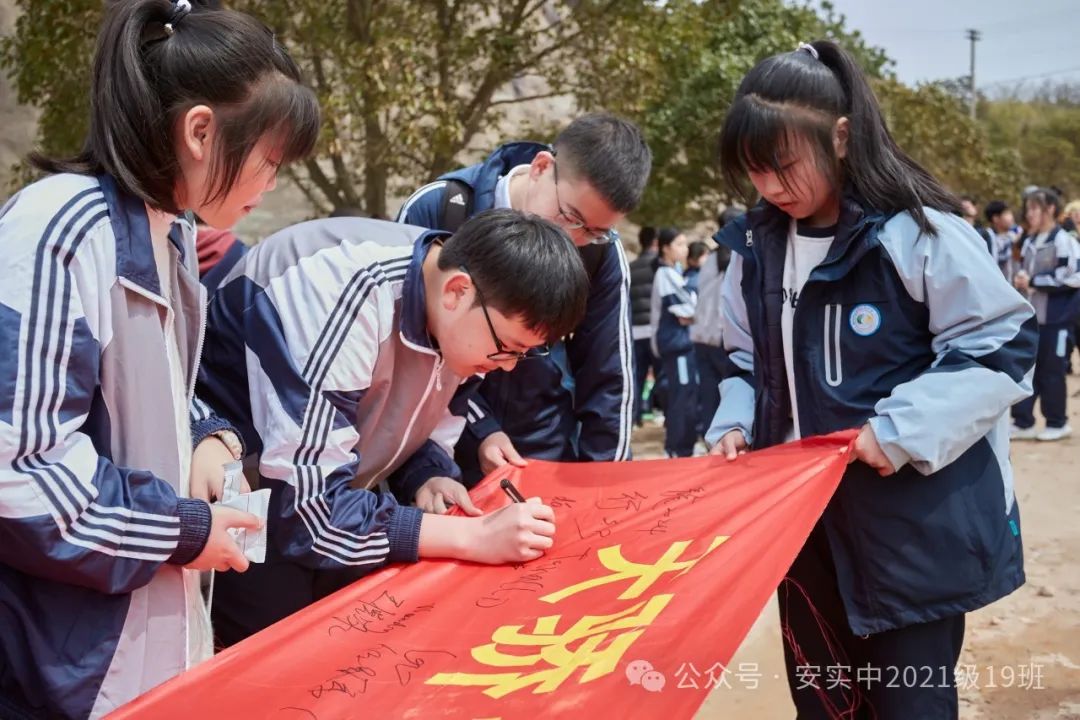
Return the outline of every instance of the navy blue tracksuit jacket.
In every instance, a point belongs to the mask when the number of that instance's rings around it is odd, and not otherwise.
[[[569,461],[604,461],[629,459],[633,396],[633,349],[630,331],[628,263],[618,240],[603,246],[602,258],[592,275],[586,316],[570,337],[555,346],[549,356],[520,362],[512,372],[497,371],[486,376],[478,391],[467,403],[466,426],[454,455],[468,482],[479,479],[477,452],[480,442],[496,431],[505,431],[524,457]],[[501,146],[482,163],[451,172],[414,192],[400,210],[396,221],[433,229],[444,229],[443,212],[449,178],[467,185],[472,191],[471,215],[495,207],[498,180],[519,165],[526,164],[549,145],[518,141]]]

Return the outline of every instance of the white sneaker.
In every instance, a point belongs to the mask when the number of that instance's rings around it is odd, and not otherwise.
[[[1035,437],[1040,441],[1056,441],[1064,439],[1072,435],[1072,428],[1068,425],[1058,428],[1046,428]]]
[[[1014,424],[1010,428],[1010,439],[1015,440],[1032,440],[1038,437],[1038,431],[1034,426],[1027,428],[1021,428]]]

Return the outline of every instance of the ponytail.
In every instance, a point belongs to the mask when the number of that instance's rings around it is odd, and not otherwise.
[[[847,115],[850,125],[845,164],[845,176],[870,206],[888,210],[905,210],[912,215],[923,232],[934,235],[935,231],[925,214],[924,207],[956,214],[961,213],[961,204],[958,198],[944,187],[926,170],[897,145],[889,131],[878,101],[865,75],[852,56],[832,41],[820,41],[813,44],[823,64],[832,70],[848,99]]]

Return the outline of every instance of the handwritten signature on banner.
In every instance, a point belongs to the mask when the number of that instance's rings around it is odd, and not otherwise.
[[[333,617],[333,622],[327,629],[327,635],[332,636],[338,633],[353,631],[364,633],[381,634],[389,633],[396,629],[403,629],[417,616],[431,611],[436,607],[432,604],[419,605],[407,611],[401,611],[403,603],[385,591],[372,601],[362,601],[348,614]]]
[[[586,683],[612,673],[626,652],[675,597],[673,593],[654,595],[609,615],[585,615],[559,632],[562,614],[542,616],[536,620],[531,631],[523,632],[523,625],[503,625],[494,630],[489,643],[471,648],[471,656],[477,663],[492,668],[532,668],[532,672],[440,672],[427,679],[426,684],[485,687],[484,694],[496,699],[532,687],[534,693],[554,692],[579,669],[584,671],[579,682]],[[543,603],[556,604],[580,592],[615,583],[631,582],[616,598],[625,601],[639,598],[667,573],[683,575],[727,540],[730,536],[716,536],[701,556],[684,560],[680,559],[693,541],[676,541],[653,563],[639,563],[624,558],[621,544],[602,548],[596,555],[609,574],[592,578],[539,598]],[[514,654],[507,650],[533,648],[532,654]]]
[[[535,686],[534,693],[554,692],[578,670],[584,670],[579,682],[586,683],[612,673],[628,649],[671,602],[674,593],[653,595],[606,615],[585,615],[559,631],[560,624],[565,625],[561,614],[538,617],[529,632],[522,632],[523,625],[503,625],[492,631],[491,642],[470,649],[475,662],[494,669],[520,668],[511,672],[437,672],[425,681],[430,685],[482,686],[484,694],[495,699]],[[364,645],[350,662],[345,662],[307,693],[314,702],[335,696],[358,698],[388,682],[405,688],[427,664],[436,663],[445,667],[449,661],[458,661],[458,655],[448,649],[407,647],[393,637],[435,610],[435,603],[411,605],[385,589],[375,598],[359,601],[350,611],[332,616],[325,633],[331,637],[371,637],[373,645]],[[581,592],[615,583],[630,583],[616,598],[621,601],[637,600],[667,573],[677,577],[689,572],[697,563],[729,539],[718,535],[698,558],[681,559],[693,541],[675,541],[652,563],[633,562],[623,556],[622,544],[605,547],[596,552],[596,559],[610,572],[538,597],[539,601],[554,605]],[[582,552],[537,560],[516,566],[525,573],[494,588],[473,603],[479,609],[497,608],[522,594],[534,595],[545,591],[545,581],[556,571],[588,559],[594,548],[586,547]],[[691,504],[704,495],[704,487],[664,491],[650,509],[663,512],[650,534],[667,531],[666,524],[677,507]],[[600,511],[639,511],[650,498],[639,491],[598,499],[594,506]],[[618,523],[605,516],[599,518],[599,527],[584,533],[576,518],[579,539],[608,537]],[[578,500],[559,496],[553,503],[572,510]],[[311,708],[283,707],[280,711],[297,711],[309,717],[316,717]],[[535,649],[531,654],[512,653],[529,648]]]
[[[352,698],[365,694],[371,681],[392,674],[400,686],[405,687],[410,683],[416,671],[423,667],[429,660],[438,657],[457,658],[456,654],[446,650],[422,650],[418,649],[402,650],[383,642],[375,646],[367,648],[356,654],[355,664],[349,664],[337,669],[336,674],[326,680],[318,686],[309,690],[311,697],[318,700],[331,693],[340,693]]]
[[[475,601],[475,606],[482,609],[488,609],[502,606],[511,600],[518,593],[530,593],[535,594],[544,590],[545,582],[549,575],[563,566],[569,561],[584,561],[593,549],[587,548],[582,554],[562,556],[549,559],[544,558],[540,560],[518,566],[520,568],[528,567],[528,572],[510,581],[503,582],[489,592]]]

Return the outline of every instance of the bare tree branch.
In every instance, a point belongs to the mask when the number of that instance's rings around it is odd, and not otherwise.
[[[327,176],[314,158],[309,158],[304,163],[310,178],[323,193],[331,204],[336,207],[344,205],[343,199],[336,185]]]
[[[531,101],[556,97],[560,97],[572,94],[570,91],[559,91],[525,96],[492,101],[488,106],[489,109],[498,106],[517,104]]]
[[[290,180],[300,191],[318,214],[324,214],[327,210],[323,201],[315,192],[311,186],[297,171],[295,167],[291,166],[286,168],[286,175]]]

